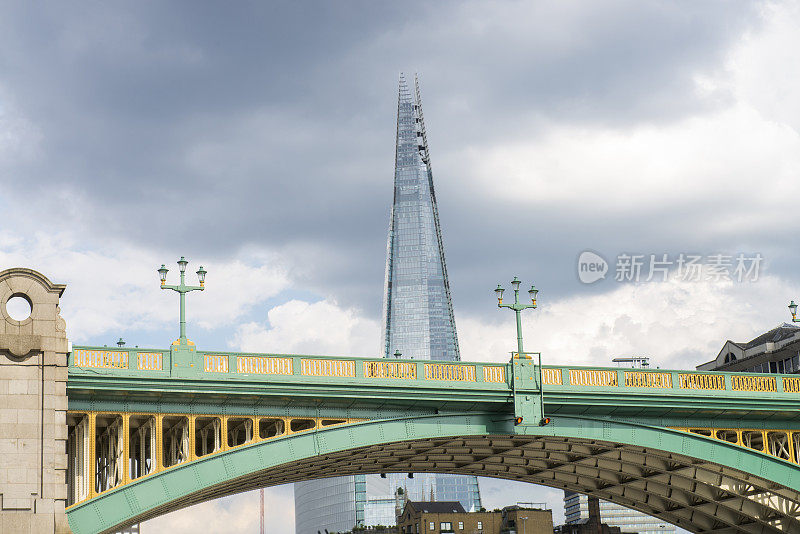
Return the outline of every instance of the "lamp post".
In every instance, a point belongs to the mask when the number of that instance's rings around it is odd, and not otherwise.
[[[205,278],[207,271],[201,266],[196,273],[198,277],[200,286],[187,286],[185,283],[185,273],[188,262],[183,256],[178,261],[180,272],[180,284],[176,286],[172,285],[165,285],[168,271],[164,264],[157,270],[160,276],[161,284],[161,289],[169,289],[178,292],[180,296],[180,330],[179,345],[187,345],[186,330],[185,307],[185,294],[196,290],[203,291]]]
[[[795,322],[800,322],[800,319],[796,318],[798,305],[792,300],[788,306],[789,309],[792,316],[792,321]]]
[[[518,350],[518,358],[531,358],[524,354],[521,321],[521,311],[528,309],[533,309],[537,308],[536,299],[538,291],[533,284],[528,292],[533,304],[524,304],[519,302],[519,288],[522,282],[515,276],[511,283],[514,291],[514,304],[503,304],[503,294],[505,290],[498,284],[495,290],[498,300],[498,308],[508,308],[515,311],[516,319]]]

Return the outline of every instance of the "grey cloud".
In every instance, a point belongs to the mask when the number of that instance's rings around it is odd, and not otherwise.
[[[659,215],[639,217],[637,224],[649,232],[640,239],[625,233],[626,215],[587,224],[577,214],[540,209],[535,213],[507,213],[502,206],[481,204],[455,171],[437,163],[462,148],[540,134],[541,121],[615,125],[670,120],[716,105],[693,93],[692,75],[718,68],[729,46],[758,22],[753,6],[624,2],[535,6],[522,13],[523,4],[449,3],[242,3],[231,5],[189,2],[116,5],[96,3],[42,10],[23,4],[5,7],[0,29],[0,85],[12,106],[41,132],[36,162],[0,167],[4,196],[17,199],[50,186],[80,207],[72,220],[53,217],[53,226],[67,224],[91,235],[167,250],[222,257],[250,244],[280,251],[297,263],[297,280],[348,305],[358,305],[374,316],[378,314],[393,170],[396,71],[415,67],[420,73],[453,290],[459,309],[482,310],[485,290],[497,277],[532,272],[556,293],[575,291],[573,276],[565,267],[588,243],[600,250],[616,250],[624,233],[634,245],[660,239],[671,246],[684,229],[663,232]]]

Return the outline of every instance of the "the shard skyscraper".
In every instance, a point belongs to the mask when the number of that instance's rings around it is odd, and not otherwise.
[[[413,95],[402,75],[399,86],[394,194],[388,237],[384,297],[384,350],[387,358],[399,350],[404,358],[444,360],[460,360],[455,323],[445,262],[441,231],[418,83],[416,79]]]
[[[401,74],[399,85],[394,193],[389,230],[385,280],[383,346],[385,358],[393,358],[397,351],[405,358],[454,361],[460,358],[427,141],[418,83],[415,78],[413,92]],[[478,510],[481,506],[478,484],[475,476],[431,474],[389,474],[383,478],[378,475],[361,475],[295,483],[295,517],[297,534],[312,534],[350,530],[356,525],[395,525],[396,489],[402,487],[407,498],[414,501],[460,501],[466,510]]]

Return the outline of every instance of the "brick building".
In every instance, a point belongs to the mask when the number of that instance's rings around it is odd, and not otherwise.
[[[553,527],[552,510],[513,505],[503,508],[501,512],[501,534],[553,534]]]
[[[497,512],[466,512],[460,502],[420,502],[408,501],[398,518],[397,523],[400,533],[405,534],[499,534],[502,522],[502,514]]]

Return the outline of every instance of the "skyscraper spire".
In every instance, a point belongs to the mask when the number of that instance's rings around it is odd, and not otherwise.
[[[412,92],[402,73],[399,79],[394,194],[388,235],[384,303],[384,357],[390,357],[397,351],[405,358],[448,360],[460,359],[446,267],[418,81],[416,77]],[[407,473],[387,473],[383,475],[356,475],[295,483],[296,534],[350,530],[355,525],[394,524],[396,520],[397,488],[403,488],[404,499],[421,501],[427,498],[461,502],[465,509],[475,511],[481,508],[479,485],[475,476],[432,473],[414,474],[413,478]]]
[[[402,73],[399,80],[394,188],[394,196],[388,235],[384,298],[384,355],[389,358],[396,351],[400,351],[404,357],[417,359],[460,360],[455,323],[443,248],[442,238],[418,80],[415,75],[413,94]]]

